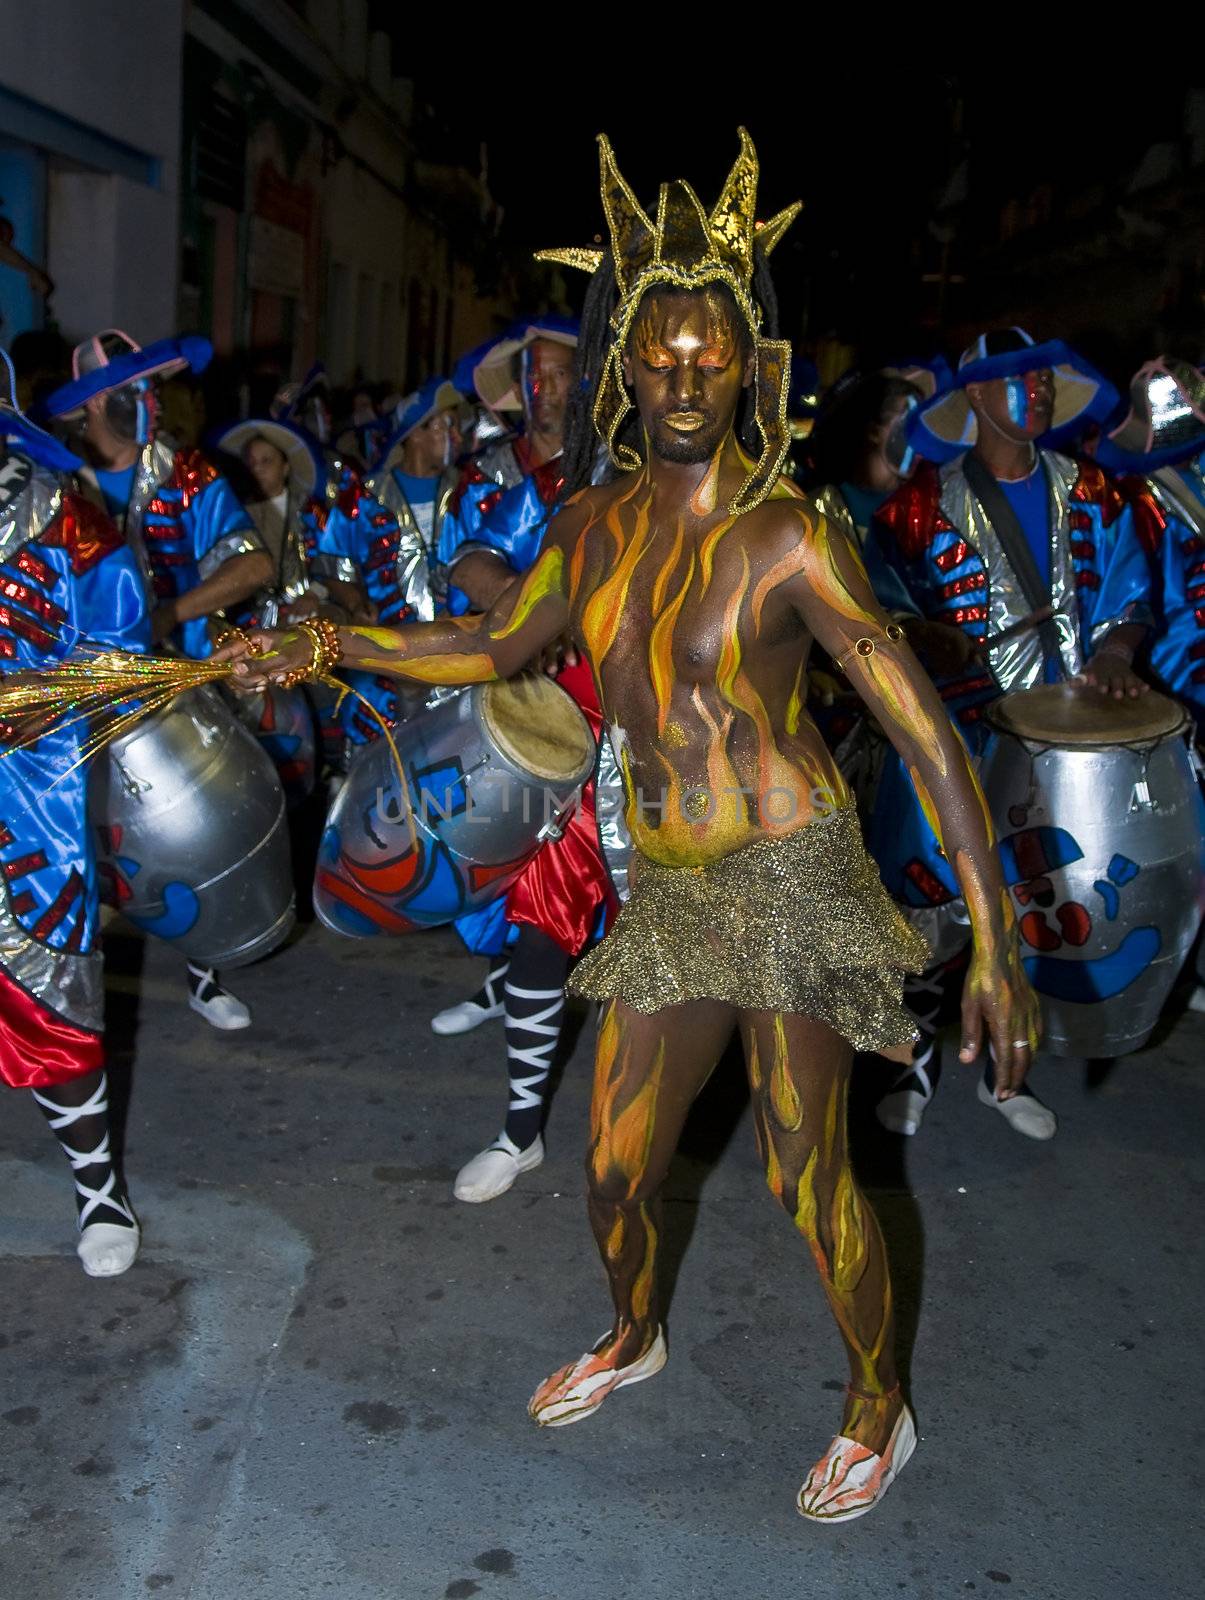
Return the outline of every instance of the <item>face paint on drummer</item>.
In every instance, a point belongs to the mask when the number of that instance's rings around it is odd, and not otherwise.
[[[149,378],[141,378],[109,393],[104,399],[105,419],[113,433],[119,438],[140,446],[148,443],[153,436],[158,414],[158,396],[153,380]]]
[[[572,384],[574,353],[573,347],[552,339],[538,338],[520,351],[520,376],[522,400],[528,431],[558,437],[563,434],[567,406]]]
[[[1055,391],[1053,374],[1049,367],[982,384],[982,403],[990,421],[1015,437],[1035,439],[1047,432],[1053,419]]]

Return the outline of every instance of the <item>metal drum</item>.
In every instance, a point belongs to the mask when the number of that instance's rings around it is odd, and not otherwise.
[[[1046,1048],[1058,1055],[1115,1058],[1146,1043],[1195,936],[1203,907],[1203,810],[1186,736],[1188,718],[1176,703],[1156,693],[1122,702],[1062,683],[1008,695],[987,712],[992,728],[979,773],[999,833],[1001,859],[1020,923],[1024,965],[1043,1002]]]
[[[284,792],[269,757],[212,692],[192,691],[111,744],[98,762],[90,783],[89,813],[97,834],[103,897],[147,933],[168,941],[190,960],[205,966],[237,967],[264,957],[287,937],[296,918]]]
[[[314,714],[305,690],[299,687],[286,689],[273,685],[252,695],[222,688],[223,699],[237,718],[253,735],[273,762],[290,808],[300,804],[313,792],[316,783],[317,759]]]
[[[588,723],[571,698],[544,675],[526,674],[510,681],[472,686],[439,701],[393,729],[397,759],[385,738],[359,748],[328,817],[315,876],[314,903],[318,918],[335,931],[363,937],[443,925],[498,898],[514,882],[546,837],[555,833],[593,771],[597,749]]]

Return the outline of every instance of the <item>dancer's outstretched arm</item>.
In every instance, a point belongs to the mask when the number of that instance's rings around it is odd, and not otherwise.
[[[1039,1005],[1021,966],[1014,911],[1001,874],[990,813],[967,752],[933,686],[899,629],[877,603],[860,559],[846,535],[811,507],[795,506],[792,513],[803,523],[798,568],[786,581],[794,605],[816,639],[838,661],[904,761],[925,812],[958,879],[970,916],[975,949],[963,992],[961,1057],[970,1061],[978,1054],[985,1027],[995,1051],[997,1087],[1005,1098],[1022,1083],[1039,1036]]]
[[[363,669],[430,684],[461,685],[509,677],[540,656],[541,652],[565,632],[569,617],[566,568],[583,521],[579,507],[573,503],[551,521],[540,554],[533,566],[506,588],[487,612],[477,615],[393,626],[342,625],[337,630],[345,667]],[[291,671],[305,669],[312,659],[312,643],[305,635],[291,632],[260,632],[250,635],[252,646],[263,653],[251,654],[244,642],[231,642],[215,653],[217,659],[233,659],[240,687],[251,689],[282,680]]]

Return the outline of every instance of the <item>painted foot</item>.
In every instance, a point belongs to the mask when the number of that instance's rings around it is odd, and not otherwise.
[[[663,1330],[659,1327],[649,1348],[635,1361],[625,1366],[614,1366],[600,1351],[612,1338],[610,1331],[595,1349],[552,1375],[537,1390],[529,1403],[529,1415],[542,1426],[562,1426],[582,1420],[598,1409],[612,1392],[655,1375],[666,1363],[668,1352]]]
[[[915,1450],[917,1439],[914,1416],[906,1406],[902,1410],[883,1454],[876,1454],[867,1447],[843,1435],[835,1438],[824,1456],[811,1470],[797,1497],[797,1509],[804,1517],[823,1523],[845,1522],[866,1514],[881,1500]]]

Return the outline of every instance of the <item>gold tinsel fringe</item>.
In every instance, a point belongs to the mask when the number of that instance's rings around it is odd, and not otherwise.
[[[97,651],[82,650],[53,668],[19,671],[0,678],[0,758],[34,745],[44,734],[84,722],[78,758],[55,779],[59,783],[115,740],[189,690],[234,678],[234,662],[155,656],[113,650]],[[337,691],[340,703],[347,694],[355,697],[378,724],[390,750],[399,779],[414,848],[414,822],[403,764],[389,723],[367,699],[331,673],[320,678]]]

